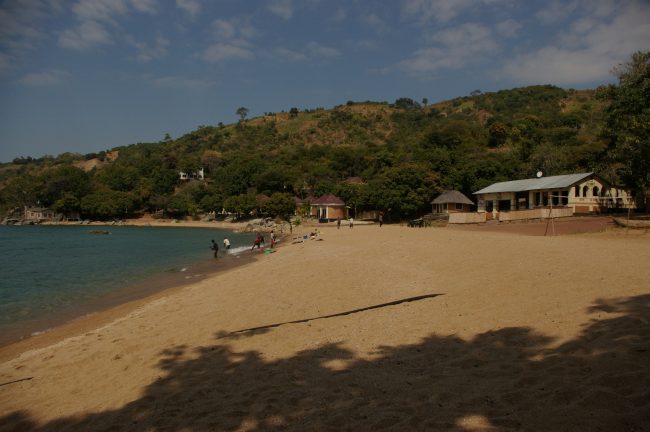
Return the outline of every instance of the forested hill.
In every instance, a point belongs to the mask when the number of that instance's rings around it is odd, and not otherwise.
[[[57,157],[21,158],[0,166],[0,211],[39,203],[62,212],[81,211],[82,217],[99,218],[123,217],[163,209],[170,215],[178,216],[222,209],[243,211],[260,206],[255,197],[279,192],[302,197],[335,193],[353,207],[385,210],[396,219],[429,211],[431,199],[445,189],[457,189],[468,195],[492,182],[532,177],[538,169],[549,175],[592,170],[613,181],[613,169],[605,163],[606,141],[600,137],[605,118],[604,103],[595,97],[594,91],[565,90],[551,86],[532,86],[490,93],[473,92],[471,96],[433,104],[403,98],[393,102],[349,102],[331,109],[298,109],[246,119],[247,109],[237,110],[243,120],[231,125],[203,126],[177,139],[167,138],[159,142],[134,144],[95,154],[82,155],[66,153]],[[208,181],[180,181],[179,171],[193,172],[203,167]]]

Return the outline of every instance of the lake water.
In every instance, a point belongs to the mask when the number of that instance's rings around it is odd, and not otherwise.
[[[177,284],[219,269],[224,260],[215,263],[210,249],[211,239],[215,239],[222,249],[220,254],[226,255],[222,248],[224,236],[231,240],[231,252],[241,252],[250,248],[255,234],[243,234],[217,229],[187,228],[55,226],[0,226],[0,344],[4,344],[46,329],[65,320],[109,306],[147,295],[166,286]],[[92,234],[93,229],[109,231],[108,235]]]

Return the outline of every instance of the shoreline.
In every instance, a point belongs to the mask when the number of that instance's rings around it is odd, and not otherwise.
[[[236,232],[241,232],[250,225],[255,225],[250,221],[243,222],[209,221],[195,221],[168,219],[136,218],[134,219],[128,219],[118,222],[92,221],[85,223],[76,221],[72,222],[44,222],[40,225],[53,226],[124,226],[147,227],[165,227],[188,228],[207,228],[224,229]],[[259,226],[259,230],[265,231],[267,228]]]
[[[169,295],[186,287],[239,267],[250,265],[257,257],[241,253],[241,255],[219,257],[219,267],[188,277],[183,277],[185,273],[168,274],[164,272],[148,278],[140,282],[118,288],[79,305],[80,312],[76,313],[68,311],[45,318],[30,320],[23,328],[29,330],[18,337],[18,331],[11,331],[17,336],[11,336],[9,340],[0,343],[0,361],[4,361],[14,353],[43,347],[74,335],[77,328],[84,329],[98,327],[106,324],[156,299]],[[203,270],[214,261],[204,260],[195,264],[199,269]]]
[[[171,295],[188,287],[214,277],[219,274],[250,265],[264,252],[264,248],[256,252],[248,250],[237,254],[220,256],[217,264],[213,259],[203,259],[194,263],[190,269],[192,274],[186,276],[185,272],[166,273],[162,272],[136,283],[118,288],[80,305],[81,312],[75,313],[68,311],[45,318],[29,320],[24,327],[26,331],[12,330],[9,340],[0,342],[0,362],[7,361],[25,352],[46,347],[91,330],[108,324],[155,300]],[[177,222],[165,221],[151,224],[146,221],[131,220],[118,226],[144,227],[201,228],[226,229],[237,232],[230,223],[194,222],[187,221]],[[280,234],[276,249],[286,245],[289,235]],[[47,223],[46,226],[79,226],[79,223]],[[92,222],[84,226],[112,226],[101,222]],[[246,227],[248,223],[237,225]],[[219,266],[210,269],[215,263]]]

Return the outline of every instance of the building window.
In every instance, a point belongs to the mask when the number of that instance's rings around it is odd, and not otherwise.
[[[582,195],[583,197],[587,197],[588,189],[587,185],[586,187],[585,185],[582,189]]]
[[[561,191],[560,196],[561,194],[561,199],[560,204],[563,205],[568,205],[568,199],[569,191],[567,190],[563,190],[565,191]]]
[[[594,186],[592,193],[593,197],[598,197],[600,194],[599,188],[596,186]]]
[[[460,203],[456,203],[455,206],[455,210],[463,210],[463,204]]]
[[[574,192],[576,197],[580,197],[580,187],[576,185],[574,189],[576,191]]]

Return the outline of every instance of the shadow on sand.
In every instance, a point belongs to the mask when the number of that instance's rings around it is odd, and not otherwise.
[[[27,412],[14,412],[0,420],[1,430],[73,431],[159,431],[378,430],[407,430],[590,431],[650,431],[650,294],[631,298],[598,300],[589,310],[602,316],[591,321],[577,338],[554,349],[548,349],[550,338],[529,328],[508,328],[481,334],[471,340],[431,335],[418,344],[380,348],[375,360],[360,359],[336,343],[301,352],[287,359],[266,362],[256,351],[233,352],[224,339],[213,346],[198,348],[196,359],[182,360],[189,347],[173,347],[162,352],[159,366],[164,372],[163,377],[146,388],[142,397],[118,409],[74,417],[63,417],[45,424],[37,424]],[[266,331],[252,333],[262,337]]]

